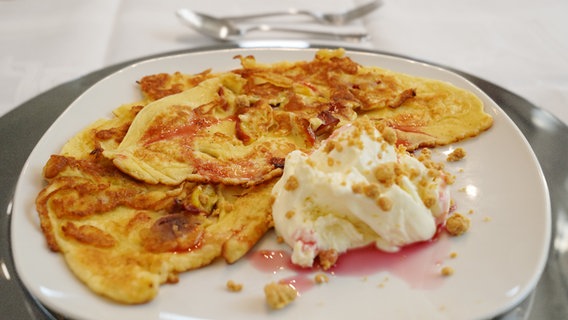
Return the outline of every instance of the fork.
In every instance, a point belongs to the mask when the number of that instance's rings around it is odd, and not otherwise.
[[[355,19],[359,18],[370,13],[378,8],[383,4],[382,0],[375,0],[359,6],[358,6],[346,11],[338,13],[323,13],[314,11],[291,8],[283,11],[279,11],[245,15],[233,16],[228,16],[221,18],[232,22],[237,22],[276,16],[299,15],[308,16],[320,23],[334,25],[344,25]]]

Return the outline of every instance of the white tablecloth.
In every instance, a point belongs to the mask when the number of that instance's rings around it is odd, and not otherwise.
[[[204,1],[186,0],[0,0],[0,115],[4,114],[28,99],[54,86],[111,64],[162,52],[219,44],[185,27],[175,18],[174,11],[179,8],[187,7],[216,15],[233,15],[246,12],[298,7],[326,11],[340,11],[367,0],[253,0],[245,1],[211,0]],[[364,44],[344,43],[345,46],[359,46],[408,56],[456,68],[493,82],[523,97],[568,123],[568,20],[565,16],[568,11],[568,0],[428,0],[384,0],[384,5],[364,19],[340,30],[367,30],[373,38]],[[250,38],[293,39],[313,39],[283,34],[257,34]],[[295,19],[295,26],[315,27],[301,20]],[[342,44],[318,39],[316,43]],[[290,19],[279,19],[281,23]]]

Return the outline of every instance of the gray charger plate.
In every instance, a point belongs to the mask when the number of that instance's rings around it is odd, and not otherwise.
[[[549,113],[535,106],[525,99],[492,83],[457,70],[446,68],[467,78],[488,94],[505,112],[515,123],[524,134],[536,154],[546,178],[550,193],[552,213],[552,239],[548,262],[536,289],[517,307],[495,319],[568,319],[568,159],[568,126]],[[66,319],[64,315],[57,314],[47,309],[36,299],[28,293],[18,278],[12,259],[10,237],[11,203],[15,187],[21,170],[29,154],[44,133],[61,113],[82,93],[101,79],[127,66],[142,60],[175,54],[219,49],[236,48],[247,45],[232,44],[220,46],[172,52],[134,60],[111,66],[58,86],[31,99],[0,118],[0,133],[2,149],[0,156],[0,207],[5,209],[4,214],[0,215],[0,319]],[[319,48],[306,43],[303,47]],[[359,49],[346,48],[353,51],[368,51]],[[388,54],[383,52],[369,51],[370,52]],[[39,273],[42,266],[37,266]],[[290,45],[283,43],[286,48]]]

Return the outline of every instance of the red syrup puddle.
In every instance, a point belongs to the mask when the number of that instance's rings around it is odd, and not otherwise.
[[[275,274],[281,271],[292,271],[295,275],[282,279],[278,282],[291,285],[300,293],[307,291],[315,286],[314,276],[318,273],[323,272],[333,276],[351,276],[366,277],[382,272],[387,272],[391,275],[404,281],[413,289],[431,290],[439,287],[444,282],[444,278],[440,273],[440,269],[444,262],[450,256],[450,243],[444,233],[439,233],[435,238],[429,241],[409,245],[394,253],[390,253],[378,250],[372,245],[361,248],[350,250],[340,256],[335,266],[324,272],[318,267],[304,268],[292,264],[290,252],[285,250],[261,250],[253,252],[249,256],[252,266],[262,272]]]
[[[249,258],[253,267],[262,272],[275,274],[281,271],[291,271],[295,273],[293,276],[281,279],[279,283],[287,284],[295,288],[300,293],[305,292],[312,288],[315,284],[313,280],[313,272],[320,271],[320,267],[305,268],[295,265],[291,262],[291,252],[284,250],[259,250],[252,253]]]

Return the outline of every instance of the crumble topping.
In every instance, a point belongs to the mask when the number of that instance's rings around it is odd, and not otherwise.
[[[292,191],[298,188],[299,187],[299,183],[297,178],[294,176],[290,176],[285,185],[285,189],[289,191]]]
[[[323,270],[327,270],[333,266],[337,262],[338,256],[338,252],[334,249],[331,249],[322,251],[318,254],[319,262],[319,263]]]
[[[446,159],[449,162],[455,162],[465,158],[466,154],[466,152],[463,148],[459,147],[454,150],[449,154],[448,155]]]
[[[450,235],[455,236],[459,236],[466,232],[469,229],[470,225],[470,219],[456,212],[456,213],[452,214],[446,221],[446,229]]]
[[[329,282],[329,279],[327,275],[323,273],[318,273],[314,278],[315,283],[320,284]]]
[[[227,289],[231,292],[239,292],[243,289],[243,285],[239,283],[234,282],[233,280],[228,280],[226,284]]]
[[[288,284],[278,283],[273,282],[268,284],[264,287],[264,291],[267,304],[272,309],[281,309],[283,308],[295,300],[298,294],[296,290]]]
[[[286,216],[287,219],[291,219],[295,214],[295,212],[291,210],[289,211],[287,211],[285,216]]]
[[[452,267],[448,266],[446,266],[441,269],[441,274],[444,276],[449,276],[453,275],[455,271]]]
[[[393,201],[389,198],[385,196],[380,196],[377,201],[378,206],[384,211],[389,211],[391,210],[393,205]]]
[[[388,277],[384,277],[383,279],[378,285],[379,288],[384,288],[388,281],[389,281],[389,277],[387,276]]]

